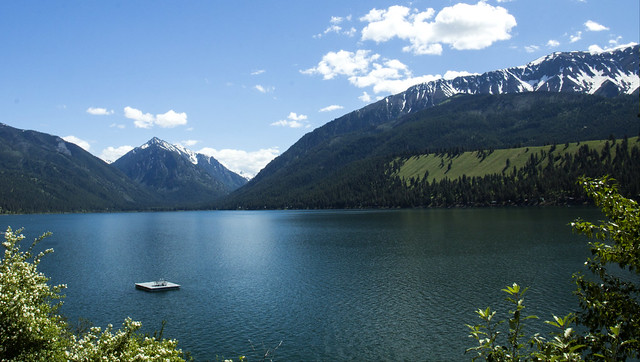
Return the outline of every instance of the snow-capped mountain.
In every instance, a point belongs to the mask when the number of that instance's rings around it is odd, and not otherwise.
[[[229,170],[218,162],[215,158],[196,153],[179,145],[174,145],[155,137],[143,145],[132,150],[114,162],[112,165],[140,184],[162,194],[164,198],[185,204],[205,203],[227,194],[245,184],[247,180]]]
[[[160,139],[154,136],[151,140],[139,147],[142,150],[146,149],[150,147],[157,147],[161,149],[179,154],[179,155],[195,165],[199,164],[198,163],[198,154],[186,148],[179,145],[174,145]]]
[[[620,96],[615,101],[632,114],[631,118],[635,124],[637,108],[637,96],[640,86],[638,75],[640,46],[635,44],[604,52],[558,52],[535,60],[525,65],[478,74],[438,80],[413,86],[403,92],[388,97],[344,115],[305,135],[287,150],[272,161],[242,189],[232,195],[237,200],[263,199],[270,197],[282,206],[293,200],[289,197],[297,192],[305,197],[312,191],[332,182],[329,178],[343,182],[350,179],[347,174],[362,167],[373,156],[396,155],[434,147],[455,148],[462,137],[458,137],[454,143],[445,143],[446,139],[432,138],[448,126],[449,119],[441,118],[437,127],[429,123],[428,109],[441,104],[440,111],[451,113],[465,121],[487,112],[486,105],[500,119],[500,113],[526,111],[527,116],[518,123],[522,126],[535,116],[541,121],[531,125],[532,130],[520,129],[522,138],[511,144],[515,144],[525,139],[532,144],[539,145],[535,140],[533,129],[546,121],[549,134],[538,132],[550,142],[556,142],[558,138],[567,137],[568,131],[555,127],[554,120],[566,124],[567,119],[559,120],[563,114],[544,114],[536,108],[526,108],[535,103],[561,113],[573,115],[588,112],[587,105],[595,105],[593,111],[601,115],[595,122],[602,121],[606,124],[591,123],[590,134],[574,134],[571,139],[595,139],[612,134],[616,125],[611,115],[622,109],[611,109],[613,102],[604,102],[603,97]],[[498,134],[486,134],[486,127],[478,124],[482,136],[476,136],[473,147],[492,147],[491,142],[482,141],[499,139]],[[510,99],[511,105],[502,109],[495,103],[497,98]],[[636,133],[626,128],[619,135]],[[511,120],[523,117],[511,113]],[[628,113],[620,118],[629,121]],[[471,107],[466,115],[464,107]],[[476,127],[467,122],[466,127]]]
[[[145,149],[151,146],[156,146],[167,151],[176,153],[193,164],[204,170],[213,177],[217,178],[232,189],[236,189],[246,183],[246,178],[228,169],[213,157],[192,151],[180,145],[171,144],[156,137],[155,137],[139,148]]]
[[[525,65],[473,75],[463,76],[452,79],[443,79],[416,85],[399,94],[390,96],[374,104],[384,104],[389,117],[393,118],[435,105],[456,94],[504,94],[542,91],[547,92],[572,92],[592,94],[610,97],[622,94],[632,94],[640,89],[640,80],[638,76],[640,53],[640,45],[634,44],[607,51],[599,52],[556,52],[533,61]]]

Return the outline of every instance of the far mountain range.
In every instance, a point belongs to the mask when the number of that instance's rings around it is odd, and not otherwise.
[[[635,45],[600,53],[578,52],[554,53],[523,66],[420,84],[340,117],[307,134],[268,165],[250,181],[227,169],[215,159],[155,138],[131,151],[110,165],[59,137],[32,131],[23,131],[0,123],[0,212],[64,212],[214,208],[356,207],[363,202],[345,203],[336,189],[358,191],[360,199],[372,198],[381,184],[378,178],[390,175],[393,163],[414,156],[436,152],[458,152],[585,141],[638,135],[640,46]]]
[[[71,212],[137,210],[159,210],[197,208],[213,203],[246,183],[246,179],[229,170],[212,157],[206,156],[155,138],[129,152],[113,163],[108,164],[72,143],[66,142],[62,138],[34,131],[20,130],[0,123],[0,212]]]

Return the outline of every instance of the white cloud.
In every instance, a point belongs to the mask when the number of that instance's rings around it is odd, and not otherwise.
[[[287,118],[291,119],[292,120],[298,121],[305,120],[308,118],[306,115],[302,115],[302,114],[299,115],[294,112],[290,112],[290,113]]]
[[[368,50],[358,50],[354,53],[349,51],[341,50],[337,52],[331,51],[324,55],[322,59],[316,67],[302,71],[303,74],[321,74],[324,79],[332,79],[338,75],[352,76],[360,73],[368,69],[370,63],[380,57],[378,54],[371,56],[369,55],[370,51]]]
[[[298,114],[294,112],[290,112],[287,119],[274,122],[269,125],[274,126],[279,126],[293,128],[300,128],[306,125],[299,121],[305,121],[308,117],[302,114],[298,115]],[[307,124],[306,127],[310,127]]]
[[[124,109],[124,114],[126,118],[133,119],[135,127],[139,128],[143,128],[147,129],[152,127],[154,122],[154,116],[149,113],[144,113],[137,109],[127,106]]]
[[[362,95],[358,97],[360,100],[366,103],[371,102],[372,99],[370,95],[365,91],[364,91]]]
[[[108,163],[112,163],[114,162],[125,154],[132,150],[134,147],[127,145],[123,145],[125,146],[113,147],[110,146],[105,149],[103,149],[99,157],[103,160]]]
[[[80,147],[84,149],[85,151],[89,151],[90,147],[90,143],[77,137],[72,135],[68,135],[70,136],[62,137],[63,140],[75,144]]]
[[[111,128],[115,128],[124,129],[126,126],[123,124],[112,123],[109,127]]]
[[[440,75],[432,75],[414,76],[405,64],[396,59],[381,59],[380,54],[371,54],[371,50],[359,50],[355,53],[341,50],[337,52],[330,52],[325,55],[316,67],[301,71],[304,74],[321,74],[325,80],[334,78],[340,75],[347,76],[350,83],[360,88],[373,87],[374,93],[397,93],[405,90],[414,84],[429,82],[440,78]]]
[[[447,80],[451,80],[456,78],[458,77],[474,75],[477,75],[477,73],[472,73],[465,71],[453,71],[449,70],[444,74],[443,78]]]
[[[581,30],[580,32],[579,30],[576,34],[572,35],[570,35],[570,42],[573,43],[577,42],[577,41],[581,40],[582,34]]]
[[[328,112],[337,110],[345,108],[343,106],[337,105],[331,105],[326,107],[325,107],[319,110],[319,112]]]
[[[187,124],[187,114],[184,112],[178,113],[170,109],[167,113],[161,114],[156,115],[155,124],[163,128],[172,128],[181,125]]]
[[[170,110],[163,114],[158,114],[155,116],[149,113],[144,113],[140,110],[128,106],[124,108],[124,113],[126,118],[133,119],[135,127],[140,128],[149,129],[156,125],[163,128],[172,128],[181,125],[187,124],[187,116],[186,112],[178,113],[173,110]]]
[[[510,30],[517,25],[515,18],[504,8],[491,6],[485,2],[481,1],[474,5],[460,3],[443,9],[436,15],[434,9],[430,8],[423,12],[419,12],[403,6],[392,6],[385,10],[373,9],[359,20],[369,23],[362,30],[362,40],[372,40],[378,42],[384,42],[396,37],[409,41],[410,45],[404,47],[402,50],[416,54],[431,54],[438,55],[442,53],[442,44],[447,44],[456,50],[479,49],[485,48],[497,41],[510,39]]]
[[[529,45],[531,46],[526,46],[524,47],[526,52],[528,53],[532,53],[539,50],[539,46],[535,45]]]
[[[112,110],[108,110],[105,108],[98,108],[90,107],[85,111],[88,113],[94,115],[110,115],[114,113],[114,111]]]
[[[548,41],[547,44],[548,47],[556,47],[560,45],[561,44],[557,41],[552,39]]]
[[[230,170],[235,172],[243,176],[251,178],[253,177],[272,160],[279,155],[279,149],[275,147],[273,148],[261,149],[257,151],[248,151],[232,149],[224,149],[218,150],[206,147],[196,152],[213,157]]]
[[[251,75],[258,75],[262,74],[266,72],[266,70],[261,69],[259,70],[258,70],[251,72]]]
[[[609,28],[593,21],[592,20],[588,20],[588,21],[584,23],[585,27],[588,31],[600,31],[609,30]]]

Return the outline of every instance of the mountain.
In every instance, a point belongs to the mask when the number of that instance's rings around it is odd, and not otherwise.
[[[227,202],[228,207],[300,207],[320,196],[315,192],[346,181],[366,183],[367,175],[362,170],[381,169],[395,155],[425,152],[434,149],[473,149],[509,147],[515,145],[536,145],[605,138],[612,134],[617,137],[636,134],[639,86],[638,74],[640,47],[636,45],[605,52],[597,53],[581,52],[555,53],[518,67],[416,85],[399,94],[393,95],[343,116],[305,135],[289,149],[270,163],[244,187],[233,193]]]
[[[121,171],[138,184],[160,195],[165,204],[171,204],[175,206],[193,206],[209,203],[227,194],[245,184],[247,180],[224,167],[215,158],[195,153],[181,146],[173,145],[155,137],[143,145],[132,150],[114,162],[112,166]]]
[[[638,71],[640,64],[640,45],[632,45],[605,52],[557,52],[540,58],[522,66],[488,72],[483,74],[463,76],[452,79],[442,79],[413,86],[406,91],[386,98],[363,109],[356,112],[352,117],[363,118],[370,118],[384,120],[392,119],[436,105],[450,97],[457,94],[507,94],[533,92],[552,92],[594,94],[609,97],[626,94],[638,94],[640,86]]]
[[[72,143],[67,142],[59,137],[34,131],[17,129],[0,123],[0,212],[26,213],[31,212],[68,212],[126,210],[143,208],[156,201],[156,197],[133,182],[121,172]]]

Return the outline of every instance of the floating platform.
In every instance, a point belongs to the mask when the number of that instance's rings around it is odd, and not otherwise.
[[[161,280],[157,281],[138,283],[135,284],[136,289],[152,292],[166,291],[171,290],[176,290],[180,288],[180,285],[167,281]]]

